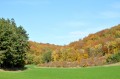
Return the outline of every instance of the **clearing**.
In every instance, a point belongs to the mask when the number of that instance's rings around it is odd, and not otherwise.
[[[83,68],[41,68],[37,67],[34,65],[27,65],[27,67],[26,65],[27,69],[23,71],[8,71],[0,70],[0,79],[120,79],[120,67],[119,65],[115,66],[105,66],[99,67]]]

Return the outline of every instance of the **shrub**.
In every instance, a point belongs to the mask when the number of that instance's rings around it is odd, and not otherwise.
[[[110,56],[106,59],[107,63],[113,63],[120,62],[120,50],[119,52]]]
[[[45,47],[45,51],[42,56],[42,63],[47,63],[51,61],[52,60],[51,56],[52,52],[50,49],[46,48]]]

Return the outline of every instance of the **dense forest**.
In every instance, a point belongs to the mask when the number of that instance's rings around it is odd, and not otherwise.
[[[35,64],[40,66],[55,67],[82,67],[91,66],[102,65],[111,63],[115,63],[120,61],[120,25],[115,26],[108,29],[103,30],[98,32],[94,34],[90,34],[86,37],[77,41],[71,42],[70,44],[63,46],[51,44],[47,43],[47,44],[35,42],[33,41],[28,41],[28,35],[24,28],[21,26],[17,26],[14,20],[15,19],[8,20],[10,19],[5,20],[3,17],[1,20],[0,18],[0,68],[5,68],[24,67],[24,65],[29,64]]]
[[[50,44],[36,43],[38,42],[29,41],[30,46],[30,50],[28,54],[27,52],[27,57],[26,64],[37,64],[41,66],[64,67],[88,66],[101,65],[112,63],[119,62],[120,60],[120,25],[119,25],[112,27],[113,28],[103,30],[98,32],[94,34],[90,34],[86,37],[78,41],[72,42],[68,45],[63,46],[59,46]]]

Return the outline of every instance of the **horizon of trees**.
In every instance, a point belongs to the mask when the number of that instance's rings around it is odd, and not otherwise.
[[[70,44],[62,46],[52,44],[46,43],[48,44],[34,42],[32,41],[28,41],[28,35],[25,29],[21,26],[17,26],[14,20],[15,19],[7,19],[1,18],[0,21],[0,68],[20,68],[27,64],[34,64],[42,66],[59,67],[68,67],[91,66],[102,65],[108,63],[112,63],[119,62],[120,60],[120,25],[115,26],[109,29],[106,29],[98,32],[94,34],[90,34],[86,37],[77,41],[71,42]]]
[[[76,65],[78,65],[82,64],[82,66],[96,65],[103,65],[101,64],[116,62],[115,60],[112,60],[113,55],[115,55],[114,59],[115,58],[117,54],[118,56],[120,55],[116,53],[120,53],[120,25],[119,25],[112,27],[113,28],[103,30],[94,34],[90,34],[82,40],[81,39],[78,41],[72,42],[68,45],[63,46],[59,46],[47,43],[47,44],[40,43],[29,41],[30,47],[30,52],[27,56],[28,60],[27,61],[26,59],[26,63],[31,64],[29,63],[40,64],[44,64],[48,63],[47,65],[53,64],[51,65],[53,66],[57,64],[65,64],[71,63],[70,65],[76,62],[77,62]],[[117,57],[116,59],[118,62],[119,58],[118,60],[119,57]],[[49,51],[49,53],[46,53],[46,51]],[[29,61],[29,59],[30,59],[32,60]],[[97,62],[99,63],[96,63]]]

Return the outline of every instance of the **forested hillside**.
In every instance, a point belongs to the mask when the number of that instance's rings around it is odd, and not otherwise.
[[[0,18],[0,66],[1,68],[5,68],[24,67],[25,64],[36,64],[41,66],[60,67],[65,67],[88,66],[101,65],[118,62],[120,61],[120,25],[115,26],[109,29],[106,29],[101,31],[94,34],[91,34],[84,38],[74,42],[73,42],[68,45],[62,46],[46,43],[48,44],[34,42],[32,41],[28,41],[28,35],[26,31],[24,30],[22,26],[17,26],[13,18],[12,20],[2,18],[1,20]]]
[[[27,54],[27,56],[26,63],[29,64],[35,63],[36,64],[40,64],[40,66],[55,66],[62,67],[60,66],[68,67],[85,66],[102,65],[108,63],[112,63],[119,62],[120,60],[120,25],[119,25],[112,27],[113,28],[103,30],[94,34],[90,34],[86,37],[77,41],[73,42],[68,45],[64,46],[60,46],[48,44],[44,44],[35,42],[29,41],[30,46],[30,50]]]

